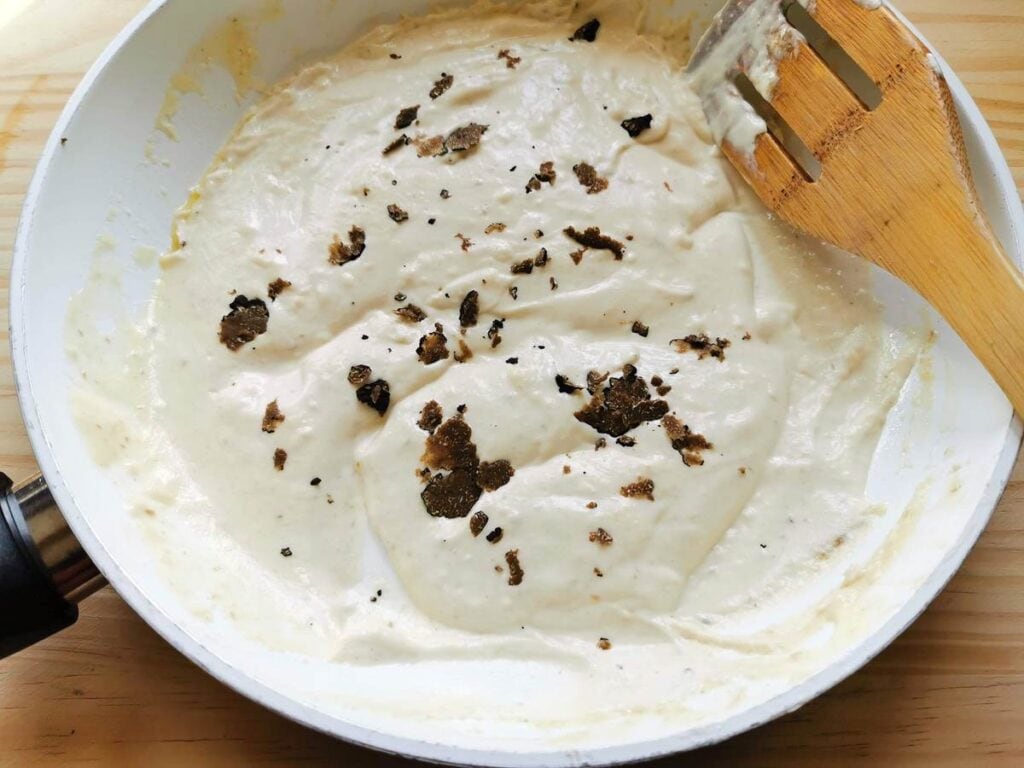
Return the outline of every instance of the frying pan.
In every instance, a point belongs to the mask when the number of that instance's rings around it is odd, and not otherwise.
[[[15,246],[11,280],[11,340],[19,403],[42,474],[16,486],[0,475],[0,653],[10,653],[74,622],[78,603],[106,581],[171,644],[224,683],[285,716],[335,736],[376,749],[446,763],[511,766],[613,764],[646,759],[717,742],[792,711],[844,679],[892,642],[922,611],[955,572],[991,516],[1017,456],[1022,430],[1002,394],[954,334],[904,287],[878,273],[875,286],[889,323],[929,323],[937,332],[927,376],[915,372],[887,427],[869,479],[868,495],[900,513],[915,497],[918,516],[906,520],[907,545],[927,553],[893,576],[909,596],[864,631],[841,656],[800,683],[727,718],[674,729],[648,722],[624,735],[584,739],[570,745],[533,723],[514,731],[489,722],[421,722],[401,711],[368,713],[355,704],[363,690],[388,688],[395,697],[425,695],[414,667],[397,683],[363,669],[356,678],[326,661],[276,653],[241,635],[228,621],[194,616],[155,565],[152,547],[130,515],[122,488],[93,461],[71,415],[70,392],[75,377],[64,351],[66,307],[88,278],[93,245],[101,235],[109,242],[126,304],[144,307],[159,271],[132,257],[139,244],[164,248],[172,216],[254,96],[239,97],[229,72],[214,65],[201,71],[202,93],[185,96],[174,119],[177,141],[155,129],[169,82],[208,33],[232,17],[251,20],[259,77],[269,83],[340,47],[372,25],[428,8],[429,0],[289,0],[268,4],[267,0],[154,0],[115,40],[80,84],[49,140],[27,196]],[[956,101],[980,198],[1007,252],[1020,263],[1024,250],[1024,215],[1013,180],[988,126],[955,74],[940,60]],[[712,0],[678,0],[655,13],[710,17]],[[929,538],[928,519],[940,514],[957,534],[945,540]],[[956,477],[955,493],[945,480]],[[333,694],[347,692],[344,704]]]

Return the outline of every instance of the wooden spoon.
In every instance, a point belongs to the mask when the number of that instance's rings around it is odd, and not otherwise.
[[[813,181],[772,131],[758,136],[752,158],[726,142],[722,149],[768,207],[798,229],[872,261],[913,287],[950,323],[1002,387],[1018,413],[1024,414],[1024,278],[1000,247],[980,207],[966,155],[961,128],[947,84],[925,45],[884,6],[873,8],[864,0],[815,0],[809,14],[881,90],[881,104],[871,111],[806,42],[778,62],[778,82],[767,100],[821,164],[821,176]],[[728,30],[732,18],[743,13],[750,0],[735,0],[724,13],[725,23],[700,45],[705,54]]]

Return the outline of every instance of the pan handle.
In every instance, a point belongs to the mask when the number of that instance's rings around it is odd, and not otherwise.
[[[39,475],[15,487],[7,475],[0,473],[0,658],[10,655],[71,625],[78,617],[78,603],[104,585],[105,581],[75,538],[56,505],[43,477]]]

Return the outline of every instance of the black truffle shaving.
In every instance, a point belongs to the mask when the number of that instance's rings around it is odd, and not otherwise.
[[[589,21],[577,29],[569,40],[574,42],[581,41],[592,43],[596,41],[597,36],[601,26],[601,22],[596,18]]]
[[[382,417],[386,414],[390,404],[390,388],[388,382],[383,380],[379,380],[360,387],[356,393],[358,401],[374,410]]]
[[[630,118],[623,121],[621,125],[624,130],[633,138],[638,138],[641,134],[650,129],[653,123],[653,117],[650,113],[646,115]]]

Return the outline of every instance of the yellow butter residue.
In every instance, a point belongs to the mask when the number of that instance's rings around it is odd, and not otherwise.
[[[164,255],[161,260],[162,265],[184,247],[186,243],[180,238],[179,226],[181,222],[187,219],[191,211],[201,198],[201,192],[197,187],[190,191],[187,201],[180,209],[178,214],[172,222],[171,227],[171,248],[169,253]]]
[[[279,0],[271,0],[263,9],[252,14],[233,16],[209,32],[188,54],[182,67],[171,79],[154,126],[174,142],[178,140],[177,130],[173,121],[180,108],[182,96],[190,93],[203,94],[203,78],[215,66],[227,71],[233,79],[237,98],[241,102],[250,93],[263,91],[266,85],[255,73],[259,62],[259,52],[252,36],[259,25],[279,18],[284,11]]]

